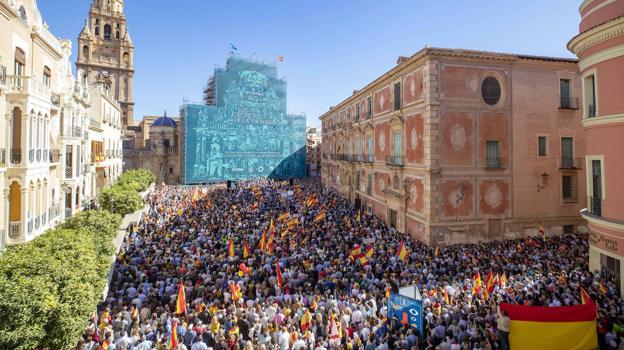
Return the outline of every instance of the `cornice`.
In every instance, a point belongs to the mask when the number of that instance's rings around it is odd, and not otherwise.
[[[569,41],[567,45],[568,50],[580,57],[581,54],[588,49],[600,43],[610,39],[624,34],[624,17],[619,18],[600,25],[585,32],[580,33]]]
[[[60,60],[63,56],[62,52],[59,51],[55,48],[42,37],[37,31],[31,33],[31,37],[33,41],[34,42],[38,44],[41,48],[52,56],[57,60]]]
[[[590,118],[584,118],[581,122],[584,128],[590,127],[607,125],[611,124],[624,123],[624,114],[615,114],[617,115],[601,116]]]
[[[8,3],[8,2],[4,0],[0,0],[0,15],[4,16],[7,20],[10,20],[17,17],[17,13],[14,10]]]

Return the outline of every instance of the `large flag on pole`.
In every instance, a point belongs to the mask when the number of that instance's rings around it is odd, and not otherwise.
[[[281,288],[283,284],[283,280],[282,273],[281,273],[279,261],[277,262],[276,263],[276,267],[277,283],[280,288]]]
[[[596,325],[596,306],[593,301],[589,301],[585,304],[581,305],[556,307],[526,306],[514,304],[500,303],[501,311],[506,311],[510,319],[510,349],[547,349],[551,350],[588,349],[598,349]]]
[[[403,241],[402,241],[397,251],[397,256],[401,261],[405,261],[407,257],[407,250]]]
[[[228,242],[227,249],[227,253],[228,257],[232,257],[235,255],[234,244],[232,238],[230,237]]]
[[[171,330],[167,349],[170,350],[177,348],[178,344],[177,339],[177,322],[172,320],[171,325]]]

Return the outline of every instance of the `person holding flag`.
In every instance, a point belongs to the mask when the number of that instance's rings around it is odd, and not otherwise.
[[[178,293],[176,301],[176,314],[181,315],[186,313],[187,311],[187,305],[185,291],[184,285],[182,281],[180,281],[178,289]]]
[[[276,270],[277,284],[279,288],[282,288],[283,284],[283,277],[280,268],[280,264],[278,260],[276,263]]]
[[[404,262],[407,258],[408,254],[404,241],[401,241],[399,247],[397,251],[397,256],[399,259],[400,260]]]

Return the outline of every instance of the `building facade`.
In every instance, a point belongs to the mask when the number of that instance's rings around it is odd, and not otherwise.
[[[129,130],[133,132],[134,136],[129,142],[124,142],[124,159],[126,168],[143,168],[148,169],[154,173],[156,177],[156,183],[175,184],[179,184],[181,180],[181,156],[179,151],[182,138],[181,128],[179,128],[179,118],[174,118],[168,117],[166,111],[163,116],[145,116],[143,120],[136,126],[129,127]]]
[[[588,180],[586,189],[587,195],[581,215],[587,220],[590,233],[589,265],[591,270],[600,271],[603,277],[614,281],[623,290],[624,272],[621,265],[624,258],[624,154],[624,100],[621,95],[624,90],[624,0],[584,0],[579,9],[581,17],[578,34],[568,44],[568,49],[578,56],[582,83],[582,119],[579,124],[584,128],[586,136],[586,151],[584,161],[584,169]]]
[[[56,38],[44,23],[35,1],[24,1],[0,0],[0,97],[0,109],[3,115],[0,119],[0,186],[3,196],[0,206],[0,250],[5,246],[29,241],[76,213],[90,207],[99,189],[107,184],[97,183],[95,163],[91,163],[92,141],[97,142],[99,135],[90,130],[95,124],[91,118],[98,118],[101,99],[106,97],[86,77],[76,80],[72,73],[71,53],[72,49],[71,41]],[[110,99],[109,104],[116,106],[117,125],[111,130],[104,126],[101,131],[120,150],[121,110],[116,101]],[[118,164],[112,172],[114,178],[121,169],[121,153]]]
[[[122,171],[122,111],[121,104],[113,98],[109,80],[100,80],[89,85],[89,90],[91,97],[91,103],[89,112],[88,143],[90,158],[85,161],[91,164],[89,168],[90,186],[85,189],[88,196],[85,200],[95,199],[101,190],[116,181]]]
[[[585,164],[578,158],[585,153],[584,133],[580,125],[581,113],[578,109],[581,81],[576,60],[463,50],[425,48],[410,57],[400,57],[396,66],[321,116],[323,135],[322,181],[325,185],[334,187],[357,205],[403,232],[432,245],[518,237],[537,234],[540,222],[545,228],[547,235],[587,230],[578,212],[585,206]]]
[[[321,164],[321,154],[322,132],[320,128],[310,127],[306,127],[306,159],[307,173],[308,177],[315,177],[320,176]]]
[[[121,104],[122,114],[122,125],[125,130],[128,125],[132,125],[134,105],[132,90],[134,71],[133,61],[134,49],[133,43],[129,34],[124,9],[125,5],[123,0],[93,0],[89,13],[89,18],[85,21],[85,25],[78,38],[78,55],[76,63],[79,78],[91,81],[98,81],[103,77],[110,80],[110,90],[114,99]]]

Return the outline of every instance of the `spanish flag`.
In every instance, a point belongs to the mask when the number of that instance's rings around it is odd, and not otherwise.
[[[176,314],[182,314],[186,313],[187,309],[186,308],[187,302],[186,304],[185,291],[184,286],[182,282],[180,282],[178,292],[176,303]]]
[[[599,286],[599,290],[601,294],[607,294],[608,292],[608,290],[604,283],[605,282],[600,281]]]
[[[247,258],[250,254],[250,249],[247,240],[244,240],[243,247],[243,258]]]
[[[282,214],[276,219],[281,222],[286,220],[290,217],[290,213],[288,212]],[[273,221],[271,224],[271,227],[273,227]]]
[[[581,288],[581,300],[583,305],[593,302],[591,298],[585,290],[584,288]]]
[[[280,261],[276,262],[276,267],[277,283],[280,288],[282,287],[283,283],[283,279],[282,274],[280,268],[279,262]]]
[[[261,237],[259,248],[261,252],[264,252],[266,249],[266,234],[264,231]]]
[[[486,300],[487,299],[489,299],[489,296],[492,291],[493,293],[494,288],[493,275],[491,269],[485,279],[485,287],[486,287],[484,291]]]
[[[526,306],[514,304],[500,303],[500,309],[508,313],[510,320],[510,349],[547,349],[551,350],[588,349],[598,349],[596,325],[596,305],[591,300],[583,305],[565,306],[558,307]]]
[[[110,341],[107,339],[105,339],[102,344],[101,346],[102,350],[108,350],[110,346]]]
[[[500,284],[501,288],[506,288],[507,286],[507,279],[506,274],[504,271],[503,274],[500,279]]]
[[[227,248],[228,256],[228,257],[232,257],[235,256],[235,253],[233,241],[231,237],[230,236]]]
[[[267,246],[267,250],[269,254],[273,254],[274,246],[274,242],[275,236],[273,235],[271,235],[268,240]]]
[[[473,276],[473,280],[472,293],[474,295],[478,294],[481,289],[482,285],[481,277],[479,272]]]
[[[314,222],[317,223],[324,220],[326,216],[326,213],[327,212],[323,211],[317,215],[314,219]]]
[[[171,330],[167,348],[170,350],[177,348],[178,344],[177,339],[177,322],[173,321],[172,320],[171,326]]]
[[[443,295],[445,303],[445,304],[449,305],[450,303],[450,301],[446,287],[444,287],[443,290]]]
[[[544,241],[546,240],[544,227],[543,226],[542,224],[539,224],[538,229],[538,231],[540,235]]]
[[[397,251],[397,255],[400,260],[405,261],[407,257],[407,250],[403,241],[401,241],[400,245]]]

